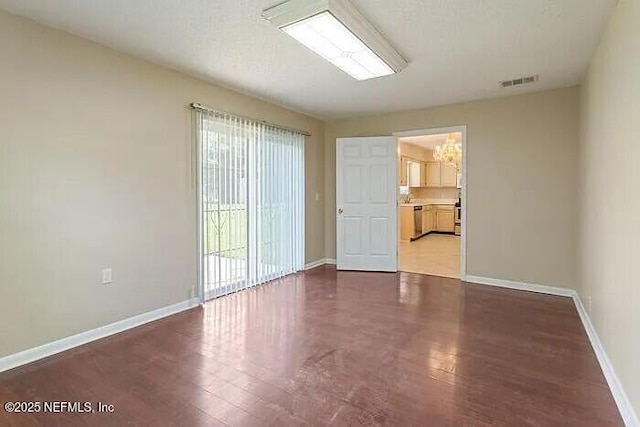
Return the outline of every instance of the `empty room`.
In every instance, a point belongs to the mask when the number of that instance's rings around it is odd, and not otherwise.
[[[0,0],[0,426],[640,426],[640,298],[639,277],[640,205],[640,0],[204,0],[160,1]]]

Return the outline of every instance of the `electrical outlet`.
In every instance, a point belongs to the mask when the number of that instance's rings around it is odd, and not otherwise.
[[[587,312],[589,312],[590,314],[592,307],[592,298],[589,294],[585,299],[586,308]]]
[[[316,192],[315,195],[315,200],[316,202],[320,200],[320,194]]]
[[[106,269],[103,269],[102,272],[102,284],[108,284],[112,283],[113,279],[112,274],[112,269],[110,268]]]

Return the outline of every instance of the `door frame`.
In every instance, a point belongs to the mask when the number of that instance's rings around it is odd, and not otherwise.
[[[462,182],[461,233],[461,246],[460,251],[461,255],[460,264],[460,280],[465,282],[467,274],[467,173],[467,125],[455,125],[449,126],[394,132],[392,135],[396,138],[397,152],[398,160],[400,156],[399,138],[406,137],[454,133],[458,132],[462,134],[462,139],[461,143],[462,151],[461,178]],[[400,196],[398,182],[396,181],[395,185],[398,193],[397,195],[398,201]],[[398,215],[398,231],[400,227],[400,215]],[[396,252],[399,259],[399,249]],[[398,239],[396,239],[396,245],[398,245]]]

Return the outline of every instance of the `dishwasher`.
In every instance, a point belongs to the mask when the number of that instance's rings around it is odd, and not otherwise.
[[[414,240],[420,237],[422,233],[422,213],[423,207],[421,206],[415,206],[413,207],[414,215],[414,227],[412,240]]]

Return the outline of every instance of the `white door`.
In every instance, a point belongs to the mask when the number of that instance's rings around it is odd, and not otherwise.
[[[397,271],[397,153],[395,137],[355,137],[355,138],[337,138],[336,159],[337,245],[337,266],[338,270]]]

